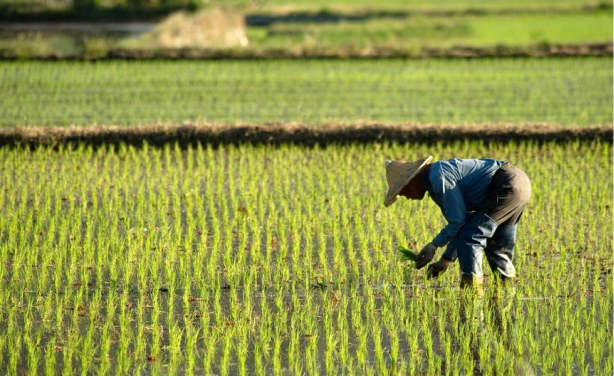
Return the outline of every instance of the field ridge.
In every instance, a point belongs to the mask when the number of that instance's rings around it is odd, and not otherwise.
[[[0,146],[31,146],[73,144],[77,143],[96,146],[125,144],[138,146],[145,144],[160,146],[176,143],[183,146],[198,144],[222,145],[227,144],[273,144],[323,145],[345,143],[396,142],[406,143],[413,142],[448,142],[462,140],[474,140],[506,142],[523,140],[568,142],[569,141],[594,141],[613,142],[613,124],[573,127],[543,123],[509,124],[504,123],[486,124],[445,125],[409,123],[373,123],[326,123],[314,126],[300,123],[240,124],[233,125],[209,123],[157,124],[132,127],[105,125],[58,127],[19,127],[0,129]]]
[[[135,50],[113,49],[106,51],[90,51],[86,53],[74,56],[52,53],[23,56],[10,50],[0,50],[0,60],[11,61],[11,60],[72,61],[136,60],[164,60],[171,59],[194,60],[209,59],[213,60],[226,59],[352,59],[360,58],[365,59],[410,58],[418,59],[437,58],[533,58],[556,57],[595,57],[612,56],[614,49],[612,42],[601,43],[546,43],[523,46],[501,45],[480,47],[459,45],[441,48],[431,47],[425,47],[417,51],[413,51],[401,48],[381,47],[365,48],[341,48],[333,50],[309,49],[269,49],[261,50],[182,48],[177,48],[146,50]]]

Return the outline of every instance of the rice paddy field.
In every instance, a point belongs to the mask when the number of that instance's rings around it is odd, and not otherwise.
[[[281,374],[460,374],[541,374],[612,375],[612,144],[600,142],[539,143],[530,142],[490,143],[469,141],[452,143],[414,144],[374,144],[319,147],[249,145],[181,148],[171,145],[162,148],[113,146],[95,149],[78,145],[31,149],[0,148],[0,209],[0,281],[0,369],[9,374],[205,374],[210,375]],[[426,280],[425,274],[395,257],[398,245],[416,247],[430,240],[444,223],[438,208],[428,199],[416,202],[402,200],[386,210],[382,204],[386,186],[383,160],[393,158],[416,159],[429,153],[439,160],[458,156],[505,158],[525,170],[532,181],[534,193],[520,225],[515,264],[519,273],[515,291],[497,287],[487,271],[484,298],[458,288],[459,272],[456,264],[438,280]]]
[[[495,141],[482,138],[460,141],[334,143],[309,147],[292,144],[177,144],[129,146],[119,140],[97,146],[75,143],[45,144],[43,136],[37,146],[0,146],[0,374],[192,375],[609,375],[613,374],[613,199],[611,141]],[[310,60],[97,61],[0,61],[0,126],[2,130],[35,128],[42,134],[53,127],[75,130],[107,125],[123,128],[200,123],[226,126],[303,124],[316,129],[334,124],[407,123],[438,126],[500,127],[549,125],[572,131],[612,125],[612,57],[564,58]],[[518,277],[514,288],[499,285],[487,270],[483,296],[459,287],[460,271],[455,264],[438,280],[427,280],[425,271],[398,257],[399,246],[417,250],[432,239],[446,222],[432,200],[400,201],[385,209],[385,159],[415,160],[430,154],[436,159],[485,157],[507,160],[523,169],[532,180],[533,194],[519,227],[515,261]]]
[[[298,122],[314,125],[329,122],[408,122],[439,124],[524,123],[547,123],[565,126],[612,124],[612,57],[599,58],[487,59],[418,59],[338,60],[160,61],[42,62],[30,61],[0,62],[0,127],[26,126],[119,125],[175,124],[195,121],[228,124],[246,123],[251,124]]]

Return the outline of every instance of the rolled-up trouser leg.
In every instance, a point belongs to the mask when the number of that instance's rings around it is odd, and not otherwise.
[[[466,280],[475,278],[481,279],[483,274],[482,267],[483,251],[487,244],[488,239],[492,237],[497,228],[497,222],[484,213],[474,211],[457,235],[457,253],[461,274],[461,278]]]
[[[497,229],[492,237],[487,241],[487,245],[485,249],[485,254],[490,267],[495,275],[504,278],[513,278],[517,275],[513,263],[514,251],[516,240],[516,225],[514,224],[509,225],[505,224],[501,224]]]

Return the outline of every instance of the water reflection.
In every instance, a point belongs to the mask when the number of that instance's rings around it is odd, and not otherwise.
[[[473,375],[490,374],[511,374],[519,376],[531,376],[536,374],[528,359],[518,346],[518,331],[515,321],[514,305],[516,293],[515,287],[511,284],[495,284],[489,291],[485,291],[483,286],[466,288],[461,290],[461,309],[460,313],[462,325],[467,329],[464,333],[471,337],[468,342],[475,367]]]

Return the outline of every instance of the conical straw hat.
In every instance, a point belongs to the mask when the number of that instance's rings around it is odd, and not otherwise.
[[[431,155],[414,162],[395,161],[385,160],[386,168],[386,178],[388,183],[389,189],[385,197],[384,204],[387,208],[396,201],[397,196],[403,189],[433,158]]]

